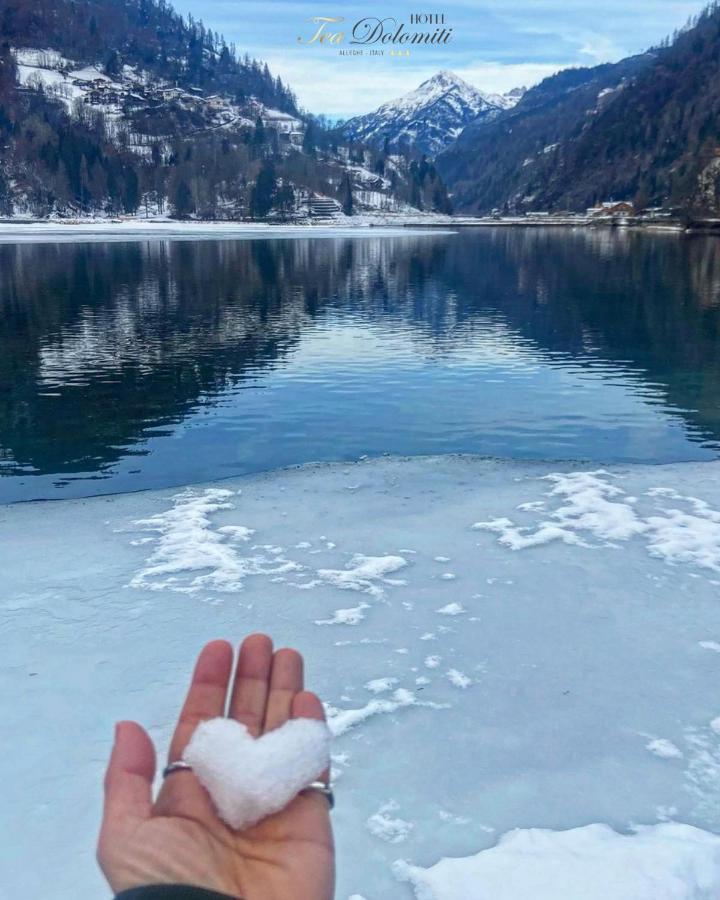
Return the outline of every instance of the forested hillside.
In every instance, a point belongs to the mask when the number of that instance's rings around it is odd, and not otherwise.
[[[455,206],[464,211],[581,210],[611,198],[633,200],[638,207],[657,206],[678,207],[699,213],[719,210],[720,147],[720,11],[714,3],[682,31],[648,53],[610,65],[561,72],[528,91],[517,106],[488,123],[471,124],[437,162],[439,170],[451,186]]]
[[[296,217],[310,196],[333,198],[346,214],[372,209],[405,210],[411,204],[430,209],[447,207],[447,195],[434,170],[428,173],[401,157],[340,140],[326,129],[323,122],[299,111],[293,92],[262,63],[237,50],[198,21],[183,19],[161,0],[0,0],[0,214],[17,216],[138,213],[210,218]]]
[[[246,56],[240,59],[235,47],[227,44],[222,37],[192,19],[186,21],[163,0],[0,0],[0,38],[11,46],[53,49],[70,59],[85,63],[101,62],[106,68],[118,70],[122,64],[133,66],[180,86],[201,88],[209,92],[222,92],[241,101],[252,95],[267,105],[289,112],[297,112],[296,102],[291,90],[278,79],[274,79],[266,66]]]

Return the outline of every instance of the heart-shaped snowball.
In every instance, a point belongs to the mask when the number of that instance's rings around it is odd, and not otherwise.
[[[211,797],[219,816],[234,829],[243,829],[282,809],[304,788],[317,779],[329,763],[330,731],[324,722],[306,718],[293,719],[258,738],[254,738],[242,723],[230,718],[215,718],[201,723],[195,730],[183,756]]]

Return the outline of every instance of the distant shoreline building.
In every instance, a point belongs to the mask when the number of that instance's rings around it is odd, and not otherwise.
[[[631,216],[635,214],[635,208],[632,202],[628,201],[617,201],[612,200],[603,202],[598,206],[587,208],[586,214],[591,217],[614,216]]]

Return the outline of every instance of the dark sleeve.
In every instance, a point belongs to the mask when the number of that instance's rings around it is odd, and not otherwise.
[[[242,898],[235,897],[198,887],[187,885],[149,885],[124,891],[117,895],[115,900],[242,900]]]

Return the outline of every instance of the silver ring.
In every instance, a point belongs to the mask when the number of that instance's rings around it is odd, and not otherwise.
[[[328,784],[322,781],[315,781],[310,784],[300,792],[303,793],[309,791],[315,791],[324,795],[327,800],[330,809],[333,810],[335,803],[333,788]]]
[[[192,771],[192,766],[183,760],[179,760],[169,764],[162,770],[162,777],[164,778],[175,772],[182,771]]]

